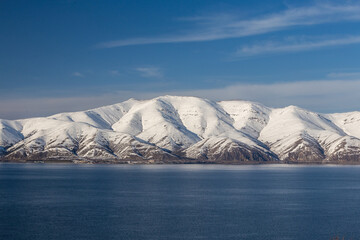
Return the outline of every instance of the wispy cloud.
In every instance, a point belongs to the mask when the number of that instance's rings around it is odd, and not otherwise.
[[[180,33],[151,37],[124,39],[100,43],[97,46],[101,48],[109,48],[133,45],[138,45],[162,43],[191,42],[208,41],[232,38],[237,38],[288,29],[297,26],[313,25],[333,22],[346,21],[360,21],[360,4],[335,5],[331,4],[319,4],[314,6],[304,7],[290,8],[281,12],[257,17],[249,19],[241,19],[237,16],[224,13],[213,16],[200,16],[182,19],[194,23],[192,30],[188,30]]]
[[[135,69],[135,70],[139,72],[142,77],[151,78],[161,78],[163,77],[163,73],[161,69],[157,67],[139,67]]]
[[[73,76],[78,77],[84,77],[85,75],[79,72],[75,72],[71,75]]]
[[[109,74],[113,76],[120,76],[123,75],[119,72],[121,71],[116,70],[112,70],[108,72],[110,73]]]
[[[147,99],[168,94],[172,95],[193,96],[203,97],[213,100],[231,100],[236,99],[249,100],[259,102],[271,107],[282,107],[290,105],[296,105],[311,110],[321,112],[340,112],[360,110],[360,79],[355,80],[330,80],[302,81],[287,83],[259,84],[240,84],[230,85],[223,88],[209,89],[166,91],[117,91],[107,94],[78,97],[50,98],[37,98],[25,99],[21,98],[13,99],[7,99],[0,101],[0,118],[11,119],[21,118],[33,116],[44,116],[66,111],[84,110],[92,108],[120,102],[128,99],[132,97],[139,99]]]
[[[268,106],[277,107],[282,107],[290,105],[296,105],[311,110],[321,112],[339,112],[360,110],[360,95],[358,94],[360,90],[360,79],[355,80],[329,80],[301,81],[284,83],[262,84],[240,84],[232,85],[219,89],[207,89],[184,92],[178,92],[182,95],[191,95],[209,98],[215,100],[221,100],[240,99],[260,102]]]
[[[294,40],[294,37],[291,41],[287,40],[280,42],[273,42],[271,41],[267,42],[263,42],[259,44],[248,46],[243,47],[237,50],[236,55],[239,56],[249,56],[274,53],[293,52],[304,51],[322,48],[334,46],[348,45],[353,44],[360,44],[360,36],[347,36],[347,37],[312,41],[306,40],[305,41],[301,40]]]
[[[360,72],[332,72],[334,73],[329,73],[327,76],[331,78],[348,78],[346,79],[353,78],[360,78]]]

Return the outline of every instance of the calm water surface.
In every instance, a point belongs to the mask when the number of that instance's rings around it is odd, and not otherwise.
[[[340,236],[346,239],[360,239],[360,166],[285,166],[281,165],[249,166],[193,165],[146,166],[106,165],[0,164],[0,239],[89,239],[227,239],[329,239],[335,236]]]

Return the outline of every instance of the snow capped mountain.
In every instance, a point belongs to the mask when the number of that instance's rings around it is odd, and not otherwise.
[[[62,160],[100,162],[172,163],[193,162],[226,163],[257,162],[317,162],[321,163],[360,162],[360,112],[329,114],[321,114],[312,112],[293,106],[275,109],[264,106],[258,103],[246,101],[225,101],[217,102],[195,97],[164,96],[142,101],[133,99],[117,104],[80,112],[61,113],[47,117],[16,120],[0,120],[0,159],[4,161]]]

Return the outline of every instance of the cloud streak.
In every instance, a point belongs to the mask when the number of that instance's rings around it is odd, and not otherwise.
[[[331,78],[342,78],[346,79],[353,78],[360,78],[360,72],[332,72],[334,73],[329,73],[327,76]]]
[[[140,73],[140,76],[148,78],[161,78],[163,77],[163,73],[161,69],[157,67],[139,67],[135,69],[135,70]]]
[[[264,42],[260,44],[250,46],[246,46],[241,48],[236,51],[236,56],[249,56],[267,54],[277,53],[294,52],[305,51],[322,48],[334,46],[338,46],[354,44],[360,44],[360,36],[347,36],[347,37],[331,39],[312,41],[295,41],[291,42],[287,41],[279,42]]]
[[[45,116],[59,112],[84,110],[120,102],[128,99],[132,97],[139,99],[147,99],[168,94],[173,95],[192,96],[196,96],[218,101],[238,99],[249,100],[259,102],[271,107],[282,107],[290,105],[296,105],[311,110],[321,112],[340,112],[360,110],[360,79],[356,80],[332,80],[302,81],[287,83],[259,84],[238,84],[216,89],[205,89],[186,91],[163,91],[155,92],[133,91],[119,91],[104,95],[66,98],[54,98],[8,99],[0,101],[0,118],[13,119],[37,116]]]
[[[239,19],[239,17],[234,15],[224,14],[213,16],[197,17],[181,19],[195,23],[193,29],[183,32],[175,34],[152,37],[125,39],[104,42],[97,45],[100,48],[110,48],[135,45],[155,44],[164,43],[194,42],[220,40],[221,39],[238,38],[283,30],[298,26],[314,25],[326,23],[345,21],[360,21],[360,5],[342,5],[320,4],[307,7],[290,8],[281,12],[257,17],[250,19]]]
[[[360,90],[360,80],[319,80],[315,81],[302,81],[287,83],[259,84],[243,84],[233,85],[220,89],[208,89],[191,91],[183,94],[186,95],[191,95],[209,98],[215,100],[219,100],[242,99],[260,102],[268,106],[277,107],[282,107],[290,105],[295,105],[315,111],[322,112],[339,112],[360,110],[360,96],[358,93]]]
[[[83,78],[84,76],[85,75],[79,72],[74,72],[72,75],[72,76],[79,77]]]

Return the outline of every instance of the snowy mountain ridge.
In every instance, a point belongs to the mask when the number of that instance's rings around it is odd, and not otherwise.
[[[270,108],[258,103],[247,101],[225,101],[217,102],[195,97],[163,96],[148,100],[141,100],[130,99],[121,103],[85,111],[54,114],[48,117],[33,118],[17,120],[0,120],[0,160],[5,161],[66,160],[70,161],[130,163],[181,163],[185,162],[224,163],[267,162],[355,163],[360,162],[360,112],[325,114],[316,113],[294,106],[282,108]]]

